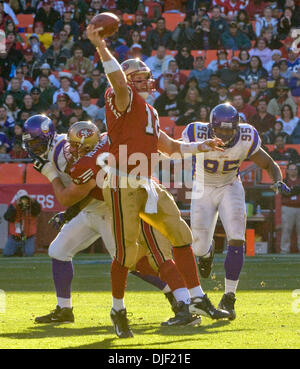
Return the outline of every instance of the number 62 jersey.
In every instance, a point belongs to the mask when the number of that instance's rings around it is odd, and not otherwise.
[[[242,163],[245,159],[249,158],[258,151],[261,145],[261,140],[257,131],[254,127],[246,123],[241,123],[239,126],[239,130],[232,144],[223,152],[215,151],[205,152],[204,155],[203,165],[204,173],[204,185],[207,186],[220,187],[234,182],[239,176],[239,169]],[[194,122],[188,125],[183,132],[182,135],[184,142],[201,142],[212,137],[210,128],[208,123]]]

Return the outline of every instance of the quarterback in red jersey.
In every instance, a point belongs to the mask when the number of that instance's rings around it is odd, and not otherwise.
[[[116,244],[116,256],[113,261],[111,271],[113,306],[111,316],[116,332],[129,331],[124,303],[124,296],[128,270],[136,258],[137,251],[137,241],[140,230],[140,219],[144,220],[165,236],[172,243],[174,260],[184,279],[192,298],[189,308],[191,312],[200,312],[200,306],[204,301],[204,294],[200,286],[195,261],[191,247],[192,237],[191,230],[181,217],[180,212],[173,198],[164,187],[151,179],[151,158],[159,151],[170,155],[176,152],[183,154],[188,153],[195,154],[201,152],[215,150],[223,151],[221,140],[207,140],[201,145],[188,145],[172,139],[159,129],[158,115],[155,109],[144,101],[153,89],[153,82],[151,70],[139,59],[130,59],[125,61],[120,65],[108,49],[104,40],[98,34],[93,25],[88,25],[87,30],[87,35],[91,42],[95,45],[111,87],[106,94],[106,120],[110,144],[110,152],[114,157],[116,164],[111,166],[104,183],[103,191],[104,199],[112,211],[113,219],[113,227]],[[187,304],[183,304],[181,314],[177,319],[179,323],[184,321]],[[124,337],[131,335],[124,333]]]

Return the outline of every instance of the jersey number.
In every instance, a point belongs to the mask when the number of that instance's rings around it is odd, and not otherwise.
[[[222,173],[225,174],[229,172],[234,171],[238,169],[239,160],[224,160],[223,162],[223,166]],[[208,160],[204,160],[204,168],[207,172],[212,173],[216,173],[218,169],[220,162],[216,160],[212,160],[206,159]]]
[[[153,113],[155,118],[153,118],[153,116],[149,107],[146,105],[147,120],[146,133],[149,134],[154,135],[154,129],[157,136],[159,136],[159,122],[157,113],[154,110]]]

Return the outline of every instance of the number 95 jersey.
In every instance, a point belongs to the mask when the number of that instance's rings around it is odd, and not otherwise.
[[[242,163],[245,159],[249,158],[258,151],[261,145],[261,140],[256,129],[248,123],[241,123],[239,126],[239,130],[232,145],[223,152],[216,151],[204,152],[204,159],[201,154],[197,160],[203,160],[203,164],[199,165],[204,169],[204,185],[209,186],[220,187],[234,182],[239,176],[239,169]],[[182,133],[182,137],[185,142],[201,142],[212,137],[210,128],[208,123],[196,122],[189,124]],[[195,168],[199,168],[198,164]]]

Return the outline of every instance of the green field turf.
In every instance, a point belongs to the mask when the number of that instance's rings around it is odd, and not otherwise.
[[[172,315],[169,305],[163,295],[147,284],[133,276],[129,276],[125,299],[135,337],[130,339],[118,339],[114,334],[109,315],[111,304],[110,279],[110,260],[107,256],[80,254],[74,260],[75,276],[73,282],[73,293],[72,297],[76,322],[71,324],[38,325],[34,324],[34,317],[47,313],[55,307],[56,301],[51,274],[51,264],[48,256],[36,256],[32,258],[0,258],[0,289],[5,290],[6,302],[6,313],[0,311],[0,348],[41,348],[162,349],[238,348],[300,348],[300,311],[300,280],[300,256],[295,254],[287,256],[275,255],[258,256],[246,259],[242,273],[236,303],[237,319],[231,322],[225,321],[214,322],[208,318],[203,318],[201,326],[195,327],[160,327],[160,323]],[[223,293],[224,283],[223,264],[225,255],[216,255],[214,273],[211,279],[202,281],[202,285],[214,304],[218,303]],[[299,288],[299,302],[291,293]]]

